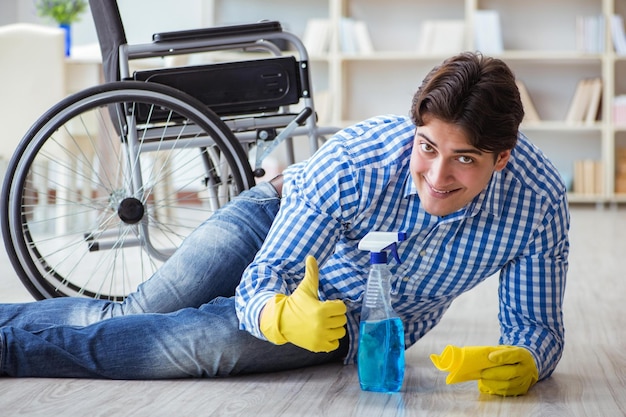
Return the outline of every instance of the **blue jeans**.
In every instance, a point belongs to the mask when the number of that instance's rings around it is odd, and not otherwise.
[[[270,184],[262,183],[239,196],[212,216],[195,230],[165,264],[122,303],[84,298],[58,298],[29,303],[0,305],[0,375],[28,377],[75,377],[129,379],[145,379],[224,376],[240,374],[277,371],[341,360],[346,354],[346,340],[335,353],[313,353],[290,344],[278,346],[239,330],[233,295],[242,273],[259,249],[279,208],[280,199]]]

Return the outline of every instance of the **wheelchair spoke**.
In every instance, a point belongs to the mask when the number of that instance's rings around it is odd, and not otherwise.
[[[93,88],[72,96],[51,109],[38,125],[34,126],[20,146],[21,158],[12,161],[8,169],[11,182],[3,191],[6,202],[4,230],[9,232],[8,250],[12,263],[34,297],[79,296],[120,300],[151,276],[192,230],[250,183],[252,174],[242,149],[230,131],[217,116],[191,102],[189,97],[170,88],[143,83],[121,82]],[[155,116],[138,122],[122,109],[134,109],[141,105]],[[231,149],[241,149],[237,155],[231,154]]]

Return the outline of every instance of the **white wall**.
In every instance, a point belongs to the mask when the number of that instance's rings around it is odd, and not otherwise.
[[[196,28],[208,25],[212,20],[212,0],[117,0],[129,43],[150,42],[152,33],[159,31],[165,31]],[[47,25],[54,25],[56,24],[38,17],[33,0],[0,0],[0,25],[21,22],[37,23]],[[72,30],[73,44],[80,45],[98,42],[91,14],[88,10],[82,17],[80,21],[74,24]]]

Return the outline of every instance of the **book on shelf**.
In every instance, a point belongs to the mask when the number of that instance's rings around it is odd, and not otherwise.
[[[616,147],[616,155],[615,178],[615,192],[621,194],[626,194],[626,148],[622,147]]]
[[[626,126],[626,95],[619,95],[614,97],[613,106],[613,123],[617,126]]]
[[[600,160],[594,161],[593,168],[593,173],[594,177],[593,181],[594,187],[593,194],[603,194],[605,190],[604,181],[604,163]]]
[[[574,161],[574,169],[573,192],[577,194],[588,196],[602,194],[604,191],[604,167],[603,162],[599,160],[586,159]]]
[[[340,20],[339,36],[340,48],[342,52],[351,54],[356,53],[365,54],[374,52],[374,50],[370,35],[366,24],[364,21],[352,19],[352,18],[345,17]]]
[[[530,95],[525,85],[519,78],[516,82],[520,95],[524,111],[524,122],[533,123],[540,122],[541,120],[532,100]]]
[[[618,194],[626,194],[626,174],[622,175],[620,175],[616,177],[615,182],[615,192]]]
[[[465,49],[464,41],[465,37],[465,24],[463,20],[453,19],[447,20],[428,20],[424,21],[421,28],[417,51],[423,54],[457,54]]]
[[[585,124],[593,124],[598,118],[600,107],[602,92],[602,78],[592,78],[589,83],[589,101],[587,105],[585,116]]]
[[[588,93],[589,92],[588,85],[588,79],[581,79],[578,83],[572,99],[570,105],[566,118],[566,123],[573,123],[582,121],[585,114],[585,103],[589,96]]]
[[[374,52],[374,48],[373,45],[367,24],[363,21],[358,20],[353,22],[353,31],[358,52],[366,54]]]
[[[503,52],[503,40],[499,12],[495,10],[476,10],[474,13],[474,21],[475,49],[485,54],[499,54]]]
[[[582,52],[589,53],[603,53],[605,48],[605,20],[603,15],[589,15],[587,16],[578,16],[576,22],[576,35],[577,49]]]
[[[599,112],[602,90],[602,79],[598,77],[596,78],[588,78],[579,80],[566,117],[566,122],[572,124],[580,123],[584,122],[588,124],[593,124],[596,120]]]
[[[611,15],[611,37],[613,44],[615,52],[619,55],[626,55],[626,32],[624,26],[624,21],[622,16],[617,14]]]
[[[313,18],[307,21],[302,38],[302,42],[310,55],[320,55],[328,52],[331,36],[331,24],[329,19]]]
[[[616,157],[616,163],[615,170],[617,174],[622,174],[626,175],[626,147],[620,147],[618,146],[615,153]]]

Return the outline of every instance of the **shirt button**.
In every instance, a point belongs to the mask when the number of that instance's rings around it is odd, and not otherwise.
[[[405,282],[409,281],[409,277],[406,276],[401,279]]]
[[[426,256],[427,252],[425,250],[421,250],[423,251],[420,251],[419,255],[423,257],[424,256]]]

